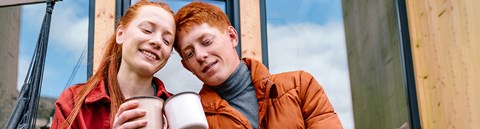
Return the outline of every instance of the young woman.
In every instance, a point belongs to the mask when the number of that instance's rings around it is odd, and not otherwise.
[[[155,96],[166,99],[172,95],[165,90],[162,81],[152,75],[158,71],[166,64],[171,54],[175,35],[175,25],[172,11],[167,4],[161,3],[150,2],[146,0],[142,0],[129,8],[126,13],[118,23],[116,31],[111,37],[107,44],[102,60],[95,74],[85,83],[72,86],[63,92],[58,99],[55,106],[56,110],[51,128],[93,128],[99,128],[110,129],[116,116],[120,106],[125,99],[135,96]],[[118,123],[120,125],[128,125],[125,121]],[[141,126],[147,122],[138,122],[141,124],[132,127]],[[141,111],[137,112],[141,114],[145,112]]]

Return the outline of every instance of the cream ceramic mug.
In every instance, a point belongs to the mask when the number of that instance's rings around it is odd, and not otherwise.
[[[162,113],[163,108],[164,100],[160,98],[153,96],[137,96],[127,99],[125,102],[133,100],[137,100],[139,102],[139,106],[137,108],[145,109],[147,111],[146,112],[145,116],[135,119],[133,120],[141,120],[145,119],[148,121],[146,126],[141,129],[163,129],[164,125],[163,112]]]
[[[202,105],[198,94],[194,92],[182,92],[171,97],[165,101],[164,107],[164,111],[167,119],[168,125],[171,129],[208,129],[208,125]]]

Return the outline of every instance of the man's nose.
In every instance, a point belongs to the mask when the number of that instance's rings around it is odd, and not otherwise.
[[[198,49],[198,48],[195,50],[196,54],[195,52],[196,58],[198,61],[205,61],[208,56],[208,52],[203,48]]]

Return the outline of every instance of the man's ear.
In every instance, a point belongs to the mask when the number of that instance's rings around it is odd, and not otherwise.
[[[183,59],[181,61],[183,67],[189,71],[193,73],[189,67]]]
[[[122,44],[124,41],[124,31],[122,25],[120,25],[117,27],[116,36],[116,43],[118,44]]]
[[[227,29],[227,32],[233,47],[237,47],[238,43],[238,35],[236,30],[233,26],[229,26]]]

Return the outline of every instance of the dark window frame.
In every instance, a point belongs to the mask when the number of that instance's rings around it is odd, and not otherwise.
[[[406,91],[408,103],[410,122],[410,127],[413,129],[421,129],[421,125],[419,117],[418,103],[417,99],[416,90],[415,78],[413,62],[411,46],[409,30],[408,22],[408,18],[405,0],[397,0],[396,3],[397,17],[398,21],[398,25],[400,32],[400,49],[402,61],[403,73]]]

